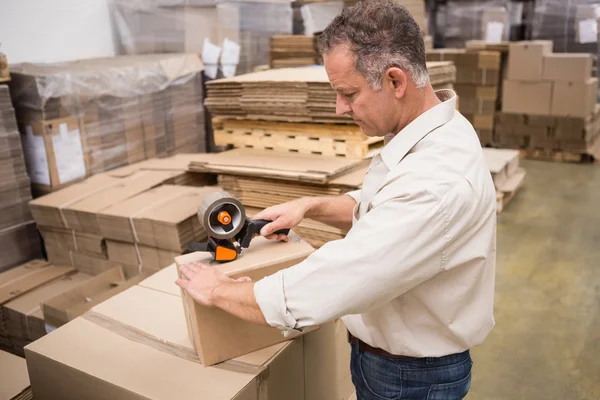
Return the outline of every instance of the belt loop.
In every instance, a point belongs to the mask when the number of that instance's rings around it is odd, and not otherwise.
[[[426,357],[425,360],[426,365],[434,365],[436,359],[432,357]]]

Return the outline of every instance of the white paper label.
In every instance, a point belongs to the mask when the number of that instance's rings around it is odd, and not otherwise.
[[[225,38],[223,44],[221,59],[221,63],[223,66],[232,65],[236,65],[239,63],[240,53],[240,45],[235,42]]]
[[[212,43],[208,38],[205,38],[203,45],[202,52],[202,60],[205,65],[218,65],[218,62],[221,51],[221,48]]]
[[[80,133],[78,129],[69,132],[65,135],[60,134],[52,137],[54,151],[57,167],[58,177],[61,184],[85,177],[86,172]]]
[[[223,74],[223,76],[228,78],[231,77],[235,76],[236,71],[237,67],[236,65],[222,65],[221,67]]]
[[[211,79],[215,79],[217,77],[218,71],[218,66],[216,65],[205,65],[204,70],[205,75],[209,78]]]
[[[486,36],[485,41],[491,43],[500,43],[502,40],[504,28],[504,24],[500,22],[495,21],[491,21],[487,23],[486,32]]]
[[[66,123],[61,123],[59,126],[59,132],[63,140],[68,140],[69,136],[68,138],[69,133],[68,131],[68,127]]]
[[[29,176],[32,183],[47,185],[50,185],[50,176],[46,151],[43,137],[34,135],[31,125],[25,127],[26,134],[22,137],[23,141],[23,146],[26,165]]]
[[[579,33],[579,43],[585,44],[586,43],[592,43],[597,42],[598,38],[598,22],[594,19],[588,19],[579,21],[579,27],[578,25]]]

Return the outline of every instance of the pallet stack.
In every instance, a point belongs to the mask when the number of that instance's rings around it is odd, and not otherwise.
[[[454,88],[459,97],[458,106],[460,111],[473,125],[478,134],[483,145],[491,145],[493,141],[494,117],[495,117],[501,76],[501,53],[493,51],[468,51],[464,49],[436,49],[427,52],[427,61],[452,61],[456,66],[456,82]]]
[[[497,208],[497,213],[501,213],[512,200],[518,191],[522,187],[526,174],[526,170],[519,165],[520,159],[520,154],[517,150],[504,149],[484,148],[483,150],[486,160],[488,168],[491,172],[496,190]]]
[[[63,189],[30,201],[30,208],[43,238],[49,261],[57,265],[69,265],[84,273],[95,275],[117,267],[122,268],[127,278],[158,270],[170,264],[174,256],[180,255],[187,241],[202,240],[206,234],[194,224],[192,220],[204,195],[215,189],[202,188],[213,182],[204,176],[185,172],[190,156],[204,156],[198,155],[181,155],[159,160],[150,160],[94,176]]]
[[[503,112],[497,118],[495,143],[503,147],[522,149],[526,156],[538,159],[570,161],[576,162],[600,157],[600,143],[598,129],[600,114],[600,108],[596,102],[596,96],[598,89],[598,78],[592,78],[593,55],[585,53],[552,53],[552,42],[548,41],[511,42],[508,72],[503,91]]]
[[[197,55],[150,55],[146,56],[125,56],[77,61],[67,63],[34,65],[24,64],[14,66],[10,86],[21,133],[24,138],[32,138],[25,152],[28,163],[28,169],[36,194],[48,193],[97,173],[150,158],[182,153],[205,151],[206,143],[203,101],[202,64]]]
[[[277,68],[297,67],[313,65],[317,63],[317,54],[315,51],[315,37],[302,35],[277,35],[271,37],[270,46],[270,68]]]
[[[38,234],[35,228],[35,224],[28,208],[27,203],[31,198],[30,180],[27,176],[26,166],[23,154],[23,147],[26,151],[32,146],[31,137],[25,136],[22,144],[17,126],[8,87],[0,84],[0,254],[0,271],[4,270],[23,262],[41,256],[41,247]]]
[[[314,197],[332,195],[340,195],[360,188],[369,162],[358,159],[311,155],[292,155],[288,153],[247,149],[237,149],[224,152],[191,162],[189,169],[193,172],[217,174],[219,186],[240,200],[245,207],[248,215],[255,215],[261,210],[268,207],[308,196]],[[312,220],[306,219],[294,230],[312,245],[318,248],[330,241],[343,238],[347,232]]]

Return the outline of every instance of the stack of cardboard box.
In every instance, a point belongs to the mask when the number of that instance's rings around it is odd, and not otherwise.
[[[427,61],[452,61],[456,67],[456,81],[454,88],[459,98],[458,107],[462,114],[472,123],[480,138],[482,144],[487,145],[492,144],[493,140],[494,119],[501,75],[501,53],[494,51],[470,51],[463,49],[435,49],[427,52]]]
[[[14,111],[11,105],[8,87],[0,84],[0,255],[0,271],[41,255],[41,248],[39,238],[30,212],[26,203],[31,199],[30,182],[27,175],[21,140],[17,127]],[[28,147],[30,143],[25,136],[24,148]]]
[[[499,146],[525,149],[531,155],[535,151],[540,151],[551,158],[556,154],[573,153],[576,159],[579,155],[594,154],[598,135],[597,121],[600,111],[596,103],[596,94],[598,90],[598,79],[591,76],[593,57],[586,53],[557,54],[552,52],[552,41],[511,42],[507,80],[504,82],[503,101],[503,114],[498,116],[495,141]]]
[[[36,193],[47,193],[97,173],[157,156],[204,151],[206,147],[202,77],[203,66],[198,55],[172,55],[125,56],[76,61],[60,64],[14,65],[10,86],[21,133],[27,142],[25,156],[28,160],[28,170]]]
[[[315,51],[315,37],[302,35],[276,35],[271,37],[270,46],[270,64],[271,68],[297,67],[301,66],[314,65],[317,61],[317,55]]]

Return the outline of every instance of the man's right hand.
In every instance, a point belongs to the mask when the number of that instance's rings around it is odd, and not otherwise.
[[[252,217],[255,219],[262,219],[272,221],[272,222],[264,226],[260,233],[268,239],[287,241],[287,236],[283,234],[276,235],[272,233],[281,229],[292,229],[299,225],[303,219],[310,206],[310,198],[301,198],[289,202],[268,208]]]

